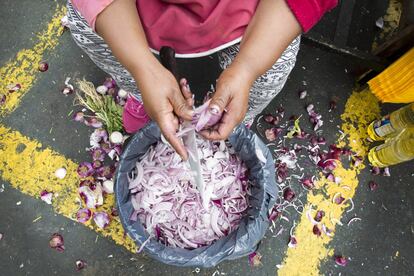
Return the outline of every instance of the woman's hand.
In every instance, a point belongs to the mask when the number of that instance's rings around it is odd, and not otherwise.
[[[157,123],[160,128],[162,133],[166,139],[177,152],[185,161],[188,157],[188,154],[180,140],[176,135],[179,124],[179,118],[187,120],[191,120],[192,114],[187,97],[188,95],[187,90],[183,91],[180,90],[186,87],[186,86],[181,85],[181,89],[173,75],[157,61],[138,74],[135,78],[140,90],[146,112]]]
[[[293,39],[299,35],[301,31],[301,27],[285,1],[265,0],[261,0],[251,21],[243,36],[240,46],[240,50],[230,67],[223,72],[218,81],[215,96],[214,94],[210,108],[218,108],[219,111],[227,110],[218,125],[212,130],[203,132],[204,136],[209,139],[218,140],[226,139],[232,131],[235,126],[242,121],[247,110],[249,91],[253,81],[270,69]]]
[[[229,136],[235,127],[244,119],[248,106],[249,91],[254,80],[254,76],[248,69],[248,68],[234,61],[233,64],[222,72],[216,84],[216,91],[213,96],[209,108],[212,113],[218,112],[219,113],[224,111],[223,116],[219,122],[212,128],[201,132],[204,137],[211,140],[224,140]]]
[[[185,92],[181,93],[179,86],[171,73],[163,67],[150,51],[140,20],[135,0],[117,0],[112,3],[99,14],[96,21],[96,29],[110,47],[113,53],[132,75],[138,84],[144,103],[145,110],[151,118],[157,122],[164,136],[181,157],[185,160],[188,155],[180,140],[174,135],[178,126],[178,116],[184,119],[191,120],[191,111],[187,104],[189,102],[188,98],[189,92]]]

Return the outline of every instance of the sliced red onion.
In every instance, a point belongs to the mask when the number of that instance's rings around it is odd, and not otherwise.
[[[43,61],[41,61],[38,65],[38,70],[41,72],[46,72],[48,70],[49,66],[47,62]]]
[[[95,214],[94,212],[93,218],[95,223],[98,227],[103,229],[108,226],[110,222],[110,218],[108,214],[105,212],[96,212]]]
[[[81,223],[85,223],[90,220],[90,219],[92,216],[92,211],[90,209],[86,208],[83,208],[78,210],[76,215],[77,221]]]
[[[249,264],[252,268],[253,267],[261,266],[262,264],[261,260],[262,256],[259,252],[253,252],[248,256]]]
[[[373,191],[377,190],[379,186],[375,181],[370,181],[368,185],[369,185],[370,190]]]
[[[198,150],[201,161],[201,166],[206,187],[202,199],[194,184],[190,168],[187,162],[183,162],[176,152],[169,146],[161,142],[149,148],[148,152],[136,163],[136,167],[131,173],[129,181],[129,187],[131,194],[131,200],[134,211],[130,217],[132,221],[140,220],[151,237],[155,236],[161,242],[169,246],[191,249],[210,244],[214,241],[236,229],[249,206],[248,201],[249,185],[247,175],[247,169],[241,161],[224,142],[213,142],[202,139],[197,139]]]
[[[289,187],[288,187],[284,189],[283,193],[283,197],[286,201],[290,202],[294,200],[296,196],[295,192]]]
[[[91,155],[93,160],[104,161],[105,157],[106,154],[104,150],[100,148],[95,148],[91,150]]]
[[[319,237],[320,235],[321,237],[321,231],[317,225],[314,225],[313,228],[312,233],[313,231],[313,234]]]
[[[6,89],[7,87],[9,93],[12,93],[21,89],[22,85],[21,87],[21,84],[17,84],[19,83],[15,84],[11,84],[6,86]]]
[[[55,176],[59,179],[64,179],[67,173],[67,172],[65,168],[60,168],[55,171]]]
[[[325,216],[325,212],[322,210],[321,210],[317,211],[317,212],[314,219],[316,220],[314,221],[321,222],[322,218]]]
[[[48,190],[43,190],[40,194],[40,196],[41,200],[42,200],[48,204],[52,204],[53,194],[53,193],[46,191]]]
[[[85,261],[81,260],[77,260],[75,263],[76,269],[78,271],[82,270],[82,269],[86,268],[87,264]]]
[[[91,163],[89,162],[83,162],[81,163],[80,163],[77,169],[77,174],[78,172],[79,177],[84,178],[85,178],[92,175],[94,172],[94,170]]]
[[[335,255],[334,258],[335,262],[337,265],[345,267],[348,263],[348,259],[346,257],[339,255]]]
[[[295,236],[290,236],[289,238],[288,247],[292,248],[296,247],[297,243],[297,240]]]
[[[80,111],[81,112],[76,112],[73,116],[73,120],[79,122],[84,122],[84,113]]]
[[[299,92],[299,97],[300,99],[304,99],[307,95],[307,91],[305,90]]]
[[[58,251],[59,252],[63,252],[65,249],[64,245],[64,241],[63,236],[57,233],[54,233],[51,237],[49,241],[49,246],[54,249]]]

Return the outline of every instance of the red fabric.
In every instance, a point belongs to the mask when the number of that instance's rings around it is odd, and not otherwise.
[[[158,51],[164,45],[174,48],[178,54],[200,53],[213,49],[241,37],[255,12],[259,0],[162,0],[137,0],[137,7],[150,47]]]
[[[337,4],[339,0],[285,0],[288,5],[294,14],[301,26],[303,31],[306,32],[310,30],[321,18],[326,12],[334,8]]]
[[[149,45],[153,50],[159,50],[161,46],[169,46],[174,48],[177,54],[190,54],[205,53],[214,49],[218,50],[222,46],[242,37],[246,28],[254,14],[260,0],[136,0],[138,10]],[[336,6],[338,0],[285,0],[305,32],[317,23],[324,13]],[[75,8],[83,15],[93,29],[98,13],[115,0],[71,0]]]

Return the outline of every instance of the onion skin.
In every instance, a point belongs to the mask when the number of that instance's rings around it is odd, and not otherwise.
[[[46,72],[48,70],[49,66],[47,62],[43,61],[41,62],[40,62],[38,66],[38,70],[41,72]]]
[[[286,201],[290,202],[294,200],[296,196],[295,192],[290,188],[288,187],[284,189],[283,193],[283,197]]]
[[[82,208],[84,209],[79,209],[76,215],[77,219],[77,221],[81,223],[85,223],[90,220],[90,219],[92,216],[92,212],[91,210],[87,208]]]
[[[76,269],[78,271],[82,270],[82,269],[86,268],[87,264],[85,261],[81,260],[77,260],[75,263]]]
[[[348,259],[346,257],[339,255],[335,255],[337,256],[334,256],[335,263],[340,266],[341,266],[345,267],[348,263]]]
[[[249,263],[251,267],[257,267],[262,265],[262,264],[261,260],[262,256],[259,252],[252,252],[248,257]]]
[[[313,234],[319,237],[320,235],[321,237],[321,231],[317,225],[314,225],[313,228],[312,233],[313,231]]]
[[[54,249],[58,251],[59,252],[63,252],[65,249],[64,245],[64,241],[63,236],[57,233],[53,233],[49,241],[49,246]]]

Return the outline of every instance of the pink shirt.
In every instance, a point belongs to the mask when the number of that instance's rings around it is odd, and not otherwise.
[[[169,46],[175,49],[178,57],[194,57],[207,55],[239,42],[257,7],[259,0],[136,0],[137,8],[150,47],[155,53],[163,46]],[[285,0],[305,32],[318,22],[324,13],[336,6],[338,0]],[[94,28],[97,15],[115,0],[71,0],[74,6],[85,18],[93,29]]]

